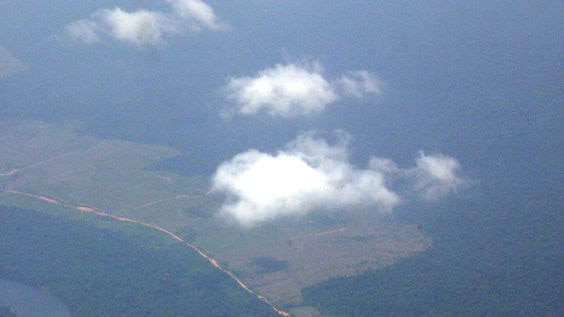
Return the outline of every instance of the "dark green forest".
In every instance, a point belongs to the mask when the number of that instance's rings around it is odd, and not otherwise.
[[[83,221],[70,220],[40,212],[5,206],[0,207],[0,278],[9,279],[44,289],[60,299],[75,317],[112,316],[278,316],[271,308],[243,290],[225,274],[217,270],[193,251],[182,244],[168,241],[166,236],[145,228],[128,228],[124,232],[94,227]]]
[[[504,197],[499,191],[482,194],[488,199],[477,200],[474,196],[464,201],[459,200],[446,203],[440,210],[434,209],[407,212],[402,216],[408,221],[419,224],[434,240],[434,245],[427,251],[381,270],[371,270],[357,276],[332,279],[302,290],[305,302],[332,316],[430,316],[562,316],[564,309],[562,302],[563,290],[561,239],[562,218],[557,203],[545,197],[551,195],[550,190],[536,198],[533,194],[521,196],[517,205],[511,195],[517,190],[509,190]],[[510,216],[514,219],[510,222],[506,221]]]
[[[1,306],[0,309],[0,317],[17,317],[17,315],[8,308],[10,307]]]

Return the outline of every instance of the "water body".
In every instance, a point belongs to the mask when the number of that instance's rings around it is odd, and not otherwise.
[[[6,306],[16,313],[18,317],[70,317],[72,316],[67,308],[60,300],[48,293],[27,285],[20,283],[3,279],[0,279],[0,306]]]

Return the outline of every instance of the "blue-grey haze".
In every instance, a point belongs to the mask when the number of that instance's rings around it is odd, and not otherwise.
[[[563,175],[564,139],[564,4],[559,1],[267,1],[206,1],[227,26],[226,30],[169,36],[163,44],[142,48],[108,39],[90,45],[74,42],[64,35],[67,24],[88,17],[97,10],[117,6],[130,10],[141,8],[166,10],[166,1],[69,1],[43,2],[0,0],[0,44],[29,68],[27,72],[0,79],[0,118],[40,119],[52,122],[84,121],[85,133],[173,146],[185,155],[165,165],[181,173],[211,175],[220,163],[251,147],[268,152],[280,148],[302,131],[314,129],[327,133],[341,128],[353,135],[353,162],[362,166],[371,155],[391,158],[403,166],[411,164],[418,150],[446,154],[459,160],[472,185],[443,203],[406,206],[396,217],[423,224],[426,231],[435,238],[436,245],[430,252],[441,252],[440,270],[450,271],[453,265],[482,269],[484,279],[463,279],[470,291],[484,285],[499,285],[499,302],[506,306],[508,295],[519,299],[524,312],[563,314],[562,299],[564,180]],[[369,69],[385,83],[383,95],[363,100],[343,99],[329,106],[324,113],[305,118],[236,117],[226,121],[218,115],[226,101],[220,89],[232,77],[249,76],[276,64],[303,60],[318,61],[330,78],[350,70]],[[413,274],[426,267],[412,262]],[[514,296],[508,293],[506,286],[517,285]],[[490,304],[491,297],[475,297]],[[448,297],[444,294],[429,294],[435,298]],[[486,312],[499,312],[493,307]]]

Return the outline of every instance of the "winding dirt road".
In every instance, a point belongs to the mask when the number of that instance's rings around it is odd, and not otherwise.
[[[0,173],[0,176],[11,176],[19,172],[19,169],[15,169],[11,170],[5,173]]]
[[[109,213],[91,206],[79,205],[73,205],[58,199],[41,195],[13,190],[0,190],[0,192],[29,197],[53,204],[73,209],[83,212],[95,214],[99,216],[111,218],[119,221],[133,223],[160,231],[164,233],[194,250],[202,257],[209,261],[214,267],[228,275],[231,278],[242,288],[249,293],[255,296],[260,300],[268,305],[281,316],[291,316],[288,312],[282,310],[277,307],[266,298],[252,290],[231,271],[223,267],[213,258],[204,253],[198,246],[186,241],[176,234],[160,226],[138,220],[115,215]],[[13,171],[1,175],[11,175]]]

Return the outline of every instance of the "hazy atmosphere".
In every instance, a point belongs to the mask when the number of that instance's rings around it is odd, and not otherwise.
[[[0,287],[0,316],[47,316],[19,309],[23,296],[43,300],[36,289],[43,289],[55,306],[72,316],[277,316],[558,316],[564,314],[562,269],[563,213],[564,59],[564,4],[558,1],[260,1],[163,0],[145,1],[0,1],[0,236]]]

